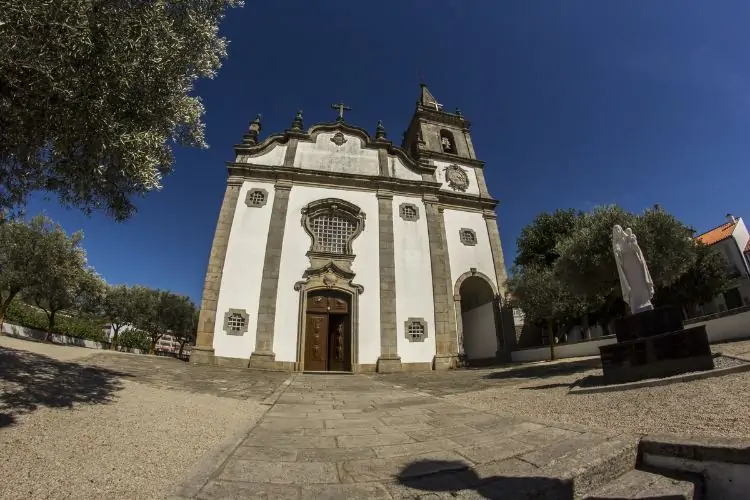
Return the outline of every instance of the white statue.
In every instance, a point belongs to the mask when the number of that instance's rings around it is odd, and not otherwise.
[[[654,294],[654,285],[642,252],[635,236],[630,228],[623,231],[621,225],[615,225],[613,229],[612,241],[614,254],[616,262],[624,301],[628,304],[632,314],[653,309],[651,299]]]

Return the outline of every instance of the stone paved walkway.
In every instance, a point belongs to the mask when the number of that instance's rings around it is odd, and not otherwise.
[[[591,432],[581,427],[555,425],[488,414],[452,404],[434,396],[380,381],[371,377],[348,375],[299,375],[294,375],[275,403],[258,423],[218,451],[203,458],[186,479],[176,487],[173,498],[223,499],[228,498],[328,499],[453,498],[531,498],[533,492],[546,491],[550,498],[573,498],[569,479],[571,471],[597,461],[602,456],[621,456],[625,462],[633,460],[636,441],[634,437],[604,432]]]

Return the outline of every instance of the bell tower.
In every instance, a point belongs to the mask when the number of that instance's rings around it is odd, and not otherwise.
[[[452,113],[444,111],[443,107],[430,92],[425,84],[421,84],[420,96],[416,104],[416,108],[408,129],[404,134],[402,146],[411,155],[416,159],[435,157],[446,157],[472,159],[476,158],[469,130],[470,122],[465,119],[458,108]]]

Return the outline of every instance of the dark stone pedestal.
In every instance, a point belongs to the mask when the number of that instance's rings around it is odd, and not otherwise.
[[[682,314],[678,308],[670,306],[665,306],[631,315],[615,320],[614,325],[614,331],[617,338],[618,342],[622,342],[659,335],[683,329]]]
[[[630,382],[650,378],[664,377],[688,372],[710,370],[714,368],[713,358],[707,336],[705,326],[695,327],[627,341],[600,347],[600,354],[605,382],[610,384]]]

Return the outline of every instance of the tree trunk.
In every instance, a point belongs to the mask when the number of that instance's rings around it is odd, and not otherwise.
[[[48,315],[48,329],[45,338],[45,342],[51,342],[51,337],[53,332],[55,320],[55,315],[56,311],[52,310]]]
[[[119,331],[121,327],[116,327],[116,329],[113,325],[113,336],[110,345],[110,350],[113,350],[117,351],[118,349]]]
[[[550,361],[555,361],[554,345],[555,339],[553,331],[553,320],[551,317],[548,321],[548,337],[550,345]]]
[[[8,298],[0,303],[0,334],[2,333],[4,322],[5,315],[10,304],[12,300],[19,291],[11,291],[8,296]]]
[[[178,354],[178,358],[181,359],[182,357],[183,352],[185,343],[186,343],[186,340],[182,340],[180,343],[180,346]]]

